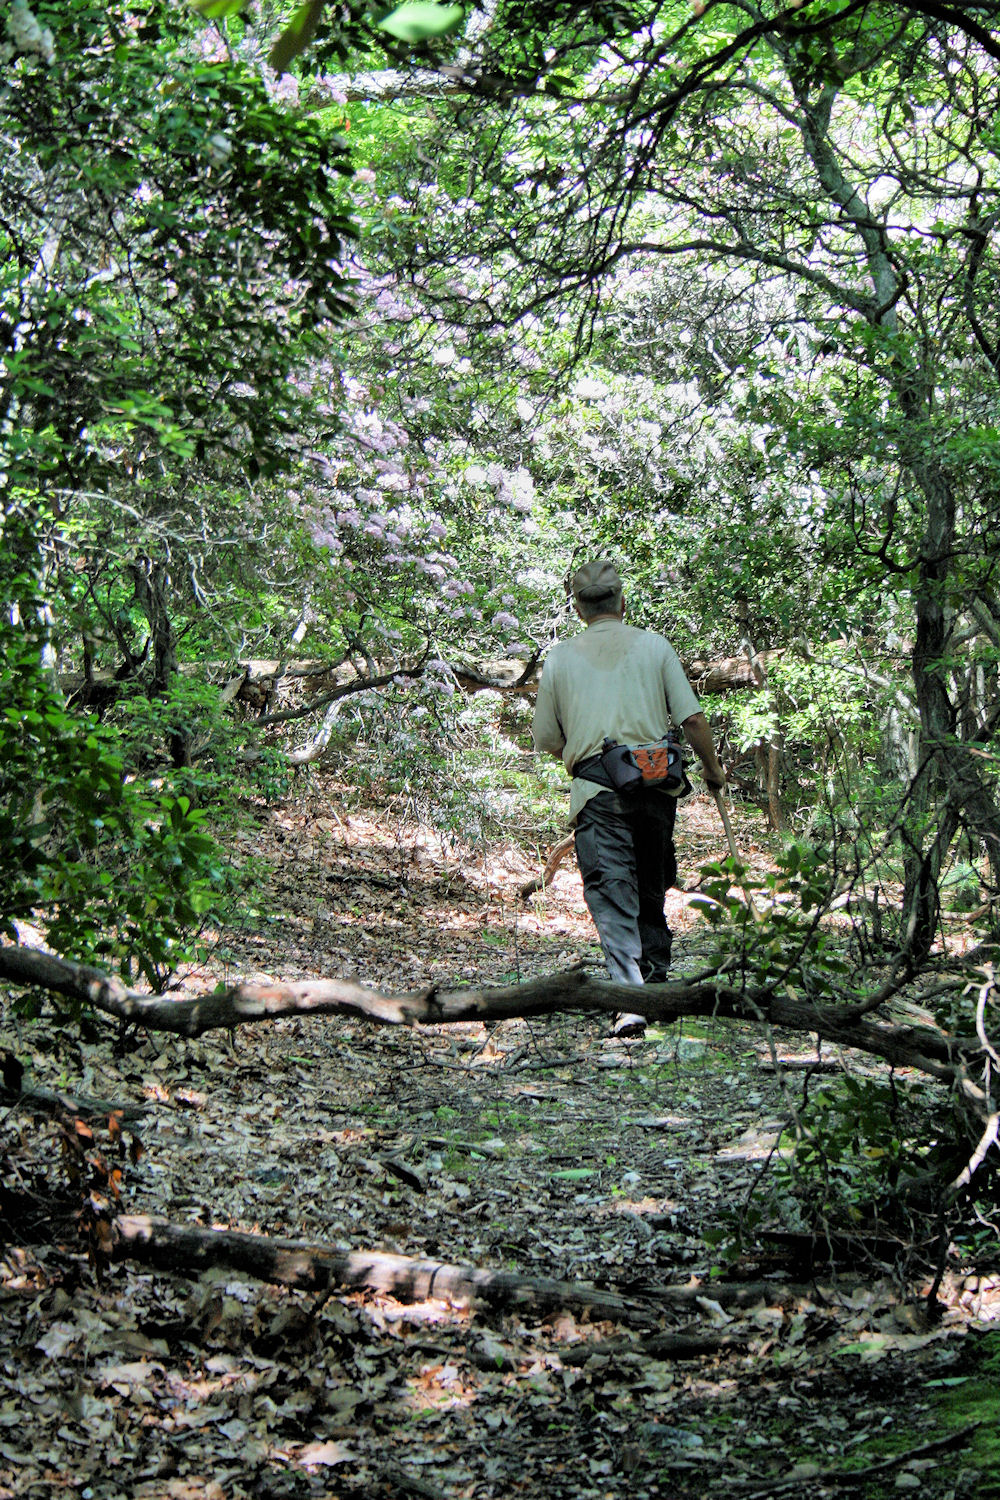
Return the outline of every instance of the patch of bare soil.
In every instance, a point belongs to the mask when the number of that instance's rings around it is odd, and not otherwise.
[[[1000,1283],[945,1281],[950,1307],[932,1327],[920,1318],[921,1262],[890,1255],[848,1275],[819,1266],[804,1285],[779,1255],[720,1271],[705,1237],[757,1191],[799,1080],[775,1078],[764,1041],[748,1028],[713,1023],[624,1043],[607,1040],[607,1019],[570,1017],[400,1031],[337,1018],[285,1021],[191,1042],[70,1025],[3,1023],[0,1045],[36,1066],[27,1083],[57,1097],[11,1099],[3,1113],[0,1278],[0,1498],[76,1494],[83,1500],[241,1500],[245,1497],[559,1497],[880,1496],[911,1488],[934,1500],[988,1493],[966,1452],[969,1436],[943,1419],[940,1394],[967,1379],[1000,1314]],[[516,894],[537,866],[516,848],[471,852],[388,815],[345,814],[335,786],[315,778],[295,800],[259,816],[242,850],[271,860],[272,884],[203,970],[181,976],[185,994],[227,978],[350,975],[387,988],[522,979],[600,957],[571,860],[531,905]],[[95,1271],[82,1230],[100,1247],[107,1202],[128,1214],[569,1281],[619,1294],[623,1310],[613,1318],[583,1295],[557,1307],[527,1296],[498,1305],[268,1285],[225,1263],[183,1274],[120,1261]],[[687,871],[726,852],[711,801],[684,805],[679,842]],[[678,967],[697,966],[701,934],[683,891],[669,896]],[[108,1130],[109,1107],[126,1111]],[[751,822],[739,834],[754,850]]]

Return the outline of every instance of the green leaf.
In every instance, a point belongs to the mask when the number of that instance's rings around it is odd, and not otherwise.
[[[223,19],[235,14],[239,14],[246,6],[247,0],[192,0],[195,10],[205,18],[210,20]]]
[[[286,72],[288,66],[309,44],[318,26],[326,0],[307,0],[296,11],[288,25],[281,33],[271,50],[268,60],[271,67],[279,74]]]
[[[455,30],[464,18],[464,8],[459,5],[441,5],[429,0],[405,0],[405,4],[400,5],[379,23],[380,28],[406,43],[417,43],[431,37],[441,36]]]

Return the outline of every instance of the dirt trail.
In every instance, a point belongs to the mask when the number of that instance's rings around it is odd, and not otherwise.
[[[768,1047],[750,1028],[713,1023],[612,1043],[604,1019],[561,1018],[400,1032],[334,1019],[291,1021],[188,1042],[139,1035],[119,1055],[104,1025],[81,1044],[73,1028],[3,1026],[0,1043],[23,1055],[41,1045],[36,1084],[142,1108],[140,1161],[124,1163],[123,1211],[590,1283],[627,1293],[638,1310],[626,1324],[597,1321],[578,1309],[547,1315],[396,1301],[383,1293],[319,1296],[266,1286],[221,1268],[191,1278],[120,1264],[97,1283],[75,1240],[71,1196],[54,1244],[40,1210],[64,1182],[57,1123],[16,1105],[4,1119],[5,1187],[17,1186],[22,1235],[4,1248],[0,1265],[0,1498],[76,1491],[87,1500],[337,1496],[550,1497],[885,1494],[909,1487],[936,1498],[987,1493],[977,1459],[920,1449],[957,1431],[934,1403],[993,1349],[994,1286],[948,1284],[954,1305],[935,1328],[924,1327],[891,1264],[790,1287],[792,1267],[777,1258],[737,1264],[736,1274],[772,1289],[740,1307],[708,1241],[734,1208],[754,1198],[788,1108],[782,1084],[762,1068]],[[274,860],[274,887],[202,971],[183,976],[190,989],[233,975],[294,978],[336,972],[395,987],[484,977],[506,982],[599,957],[574,870],[564,865],[546,896],[526,906],[516,894],[534,868],[516,849],[471,855],[387,816],[337,813],[334,789],[315,778],[295,801],[262,816],[243,846]],[[724,853],[714,806],[702,797],[683,808],[682,868]],[[682,892],[669,896],[679,967],[695,962],[705,940]],[[90,1153],[117,1162],[117,1147],[98,1124]],[[687,1303],[658,1298],[657,1287],[693,1286]],[[753,852],[756,830],[745,822],[739,834]]]

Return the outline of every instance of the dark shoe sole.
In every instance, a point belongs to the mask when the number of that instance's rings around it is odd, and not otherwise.
[[[631,1039],[643,1037],[646,1029],[646,1021],[615,1022],[609,1035],[615,1039]]]

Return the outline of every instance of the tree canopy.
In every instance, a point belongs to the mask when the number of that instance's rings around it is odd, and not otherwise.
[[[651,528],[670,528],[670,544],[735,623],[748,593],[753,639],[769,646],[802,628],[826,641],[859,633],[877,611],[886,629],[905,639],[921,736],[909,755],[900,835],[907,850],[907,942],[915,956],[929,951],[942,856],[961,826],[983,847],[997,881],[998,825],[980,748],[995,702],[969,689],[968,656],[991,665],[996,647],[994,515],[997,330],[995,317],[996,73],[989,7],[817,5],[772,9],[721,3],[618,17],[615,39],[600,38],[598,12],[541,15],[489,45],[540,61],[537,85],[515,104],[503,88],[444,105],[418,153],[400,150],[397,189],[406,206],[406,274],[440,319],[454,321],[479,351],[504,331],[547,315],[572,330],[575,357],[596,360],[629,388],[668,361],[687,381],[653,385],[657,406],[679,389],[700,430],[730,421],[740,470],[721,484],[716,450],[693,527],[685,524],[687,475],[653,508],[612,470],[595,534],[635,556],[652,547]],[[720,506],[707,526],[704,494],[724,485],[742,528]],[[433,236],[424,236],[418,205],[429,191],[437,195]],[[763,520],[767,536],[747,536]]]

